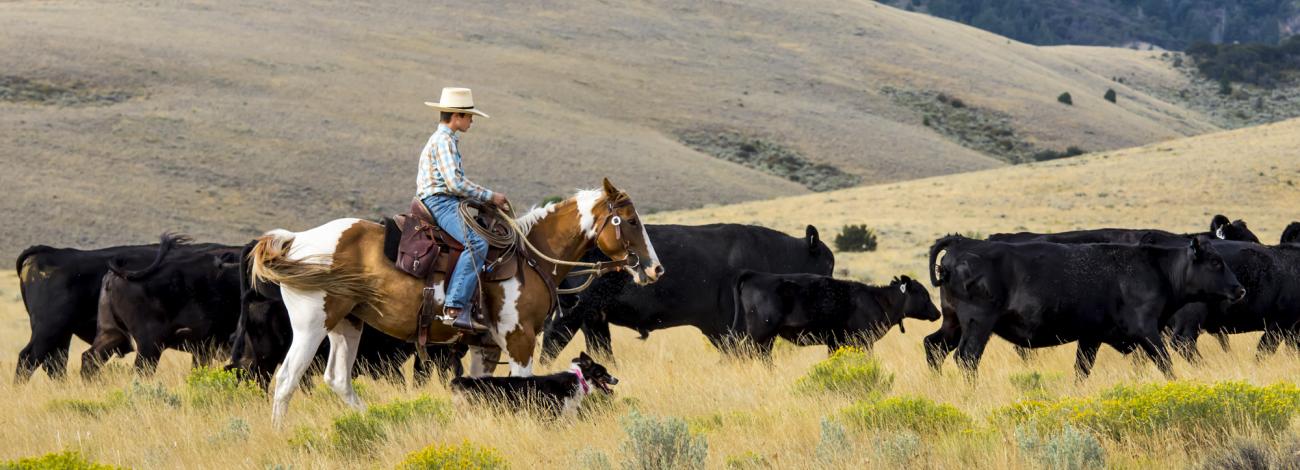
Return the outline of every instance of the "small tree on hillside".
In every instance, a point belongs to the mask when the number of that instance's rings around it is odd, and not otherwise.
[[[1058,102],[1068,105],[1073,105],[1072,98],[1069,92],[1064,92],[1058,96]]]
[[[1108,89],[1104,95],[1104,99],[1112,103],[1116,103],[1117,99],[1116,92],[1112,89]]]
[[[875,251],[877,247],[877,236],[875,231],[864,225],[845,225],[836,237],[834,241],[837,251],[844,252],[862,252]]]

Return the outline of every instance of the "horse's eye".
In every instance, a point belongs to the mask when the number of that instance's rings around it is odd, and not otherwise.
[[[636,219],[632,219],[628,222],[633,226],[639,226],[639,221]]]

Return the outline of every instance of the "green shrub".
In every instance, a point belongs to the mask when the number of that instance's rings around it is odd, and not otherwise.
[[[736,455],[730,455],[726,457],[725,462],[726,468],[732,470],[746,470],[765,469],[776,468],[765,456],[749,451],[747,451],[742,454]]]
[[[1117,96],[1116,92],[1112,89],[1108,89],[1104,95],[1104,99],[1112,103],[1117,103]]]
[[[262,391],[253,382],[242,380],[236,372],[224,370],[220,368],[200,367],[191,370],[186,377],[186,395],[190,403],[196,407],[205,407],[217,405],[223,405],[237,402],[259,400],[264,396]]]
[[[820,438],[814,454],[819,462],[825,466],[834,466],[842,462],[852,453],[853,445],[848,438],[846,430],[841,424],[824,416],[821,421]]]
[[[1017,427],[1015,434],[1017,444],[1021,451],[1029,456],[1044,468],[1051,470],[1080,470],[1105,468],[1105,451],[1098,439],[1091,434],[1066,424],[1059,432],[1042,437],[1035,427]]]
[[[841,252],[867,252],[876,250],[878,240],[876,232],[865,225],[845,225],[837,235],[834,241],[837,250]]]
[[[1068,105],[1073,105],[1072,97],[1069,92],[1064,92],[1058,96],[1057,100],[1061,103]]]
[[[453,410],[449,402],[442,400],[435,400],[427,395],[411,400],[397,400],[386,404],[371,406],[366,413],[372,418],[388,424],[401,424],[416,418],[434,417],[436,421],[445,423],[451,419]]]
[[[1285,429],[1300,408],[1300,389],[1295,384],[1283,383],[1262,387],[1240,382],[1220,382],[1212,384],[1177,381],[1158,384],[1122,385],[1111,388],[1094,397],[1022,401],[993,412],[994,420],[1005,419],[1017,423],[1031,423],[1042,428],[1057,429],[1069,424],[1089,429],[1115,440],[1121,440],[1133,434],[1175,433],[1190,440],[1213,441],[1232,435],[1239,428],[1252,426],[1271,434]]]
[[[56,453],[51,453],[40,456],[0,462],[0,469],[5,470],[111,470],[119,468],[90,461],[75,451],[67,451]]]
[[[613,470],[613,466],[608,456],[605,452],[598,449],[588,448],[584,448],[577,453],[576,458],[580,468],[587,470]]]
[[[312,428],[308,426],[298,426],[294,431],[288,440],[290,446],[310,451],[319,451],[325,449],[326,440]]]
[[[415,452],[408,454],[404,460],[396,466],[398,470],[480,470],[503,469],[508,467],[505,461],[496,450],[490,447],[476,445],[465,440],[460,445],[434,444]]]
[[[541,206],[546,206],[547,204],[551,204],[563,202],[565,198],[561,196],[551,195],[543,198],[541,202]]]
[[[97,418],[116,408],[120,407],[123,403],[106,400],[64,399],[55,399],[47,403],[46,408],[51,411],[56,412],[69,412],[79,414],[86,417]]]
[[[369,452],[379,443],[386,439],[387,434],[381,421],[359,412],[349,412],[333,420],[330,436],[330,442],[333,448],[341,452]]]
[[[939,433],[955,431],[969,427],[972,423],[971,418],[951,405],[936,403],[926,398],[918,397],[897,397],[874,402],[858,402],[841,411],[847,423],[866,429],[910,430],[921,434]]]
[[[661,420],[651,416],[645,416],[634,410],[624,418],[623,424],[627,437],[621,448],[623,456],[622,468],[626,470],[663,470],[703,468],[708,448],[707,441],[701,436],[691,434],[685,421],[675,417],[667,417]]]
[[[854,347],[844,347],[837,350],[827,359],[815,364],[807,374],[796,382],[796,388],[807,392],[818,391],[826,391],[849,394],[860,397],[876,397],[888,391],[892,385],[894,376],[883,368],[880,362],[861,349]]]
[[[1071,157],[1084,154],[1086,152],[1080,148],[1075,146],[1070,146],[1064,151],[1060,151],[1048,149],[1035,152],[1031,157],[1036,161],[1045,161]]]
[[[216,433],[208,437],[208,441],[212,444],[233,443],[241,443],[247,441],[251,432],[251,429],[247,421],[241,418],[230,418],[225,427]]]
[[[1063,377],[1061,373],[1049,373],[1045,374],[1038,371],[1025,372],[1012,374],[1009,379],[1012,385],[1023,394],[1031,397],[1040,398],[1046,398],[1048,394],[1048,388],[1052,385],[1060,381]]]
[[[901,468],[906,467],[918,456],[922,449],[920,436],[914,432],[905,430],[885,436],[877,440],[875,445],[877,453],[885,460],[895,467]]]

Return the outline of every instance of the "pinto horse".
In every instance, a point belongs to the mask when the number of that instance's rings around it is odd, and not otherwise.
[[[395,338],[416,338],[424,281],[401,272],[384,254],[385,228],[378,223],[352,218],[335,220],[302,233],[276,229],[261,236],[249,255],[253,280],[279,284],[293,330],[292,344],[276,376],[272,417],[277,426],[282,422],[290,399],[321,341],[328,336],[331,345],[323,379],[351,408],[365,409],[350,380],[361,331],[367,324]],[[572,267],[545,259],[569,262],[578,260],[593,244],[613,260],[622,260],[621,267],[637,284],[651,284],[665,272],[629,197],[605,179],[603,190],[585,190],[564,201],[536,208],[515,220],[520,231],[540,254],[533,269],[521,269],[516,276],[501,282],[481,284],[485,321],[491,328],[485,335],[495,347],[471,346],[470,376],[488,376],[503,349],[507,353],[511,376],[532,376],[534,345],[556,298],[550,286],[558,284],[541,276],[565,277]],[[462,336],[458,330],[435,322],[428,335],[429,342],[455,342]],[[440,310],[444,299],[440,279],[434,295]]]

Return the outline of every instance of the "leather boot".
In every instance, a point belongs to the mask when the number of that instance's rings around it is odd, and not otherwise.
[[[489,330],[487,326],[479,322],[473,315],[471,309],[467,308],[461,309],[454,309],[450,308],[445,311],[446,316],[455,316],[454,320],[451,322],[451,326],[458,329],[477,333],[481,332],[485,332]],[[458,314],[453,311],[459,310]]]

